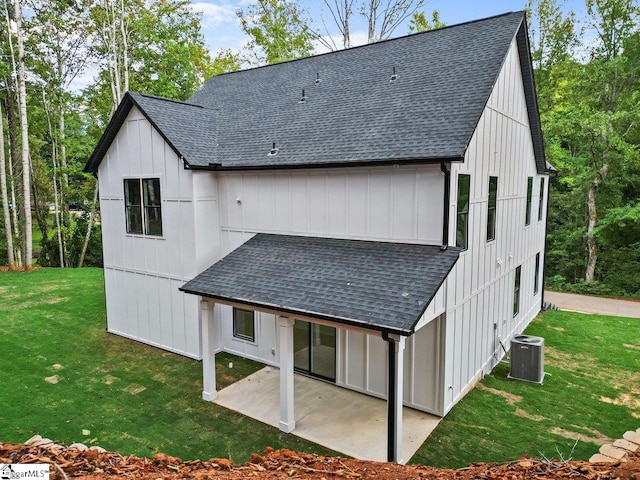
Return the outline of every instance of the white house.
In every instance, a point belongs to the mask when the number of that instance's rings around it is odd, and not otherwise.
[[[355,48],[214,77],[185,103],[132,93],[126,95],[85,168],[99,178],[108,331],[203,361],[204,400],[216,397],[214,354],[222,350],[281,368],[281,430],[293,431],[293,371],[303,372],[347,388],[389,400],[389,460],[400,460],[402,405],[443,416],[503,356],[503,347],[535,317],[542,305],[549,165],[545,161],[524,12],[516,12]]]

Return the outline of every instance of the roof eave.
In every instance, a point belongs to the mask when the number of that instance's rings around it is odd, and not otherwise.
[[[262,165],[263,166],[249,165],[226,165],[219,163],[210,163],[207,165],[190,165],[189,168],[193,170],[220,171],[251,171],[308,169],[323,168],[337,168],[358,167],[399,165],[439,164],[442,162],[464,162],[464,155],[454,155],[456,156],[434,157],[419,157],[413,158],[369,160],[357,161],[343,161],[301,164],[293,164],[289,163]]]
[[[199,296],[210,299],[244,305],[251,308],[262,309],[279,312],[295,316],[298,315],[307,318],[313,318],[343,325],[347,325],[373,331],[405,336],[411,336],[414,332],[414,328],[408,329],[394,328],[376,324],[371,324],[353,319],[323,314],[311,311],[296,309],[246,300],[215,295],[205,292],[179,287],[179,290],[185,293]]]
[[[98,170],[99,166],[130,112],[134,105],[150,123],[179,158],[184,162],[185,168],[189,168],[189,164],[182,154],[168,138],[156,123],[135,99],[131,92],[126,92],[120,104],[113,115],[108,125],[82,171],[86,172],[96,174]]]

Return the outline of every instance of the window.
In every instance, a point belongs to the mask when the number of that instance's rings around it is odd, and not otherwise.
[[[521,275],[521,266],[518,266],[515,271],[514,293],[513,304],[513,317],[515,317],[519,312],[520,291]]]
[[[538,209],[538,221],[541,221],[543,216],[544,193],[545,183],[545,179],[541,177],[540,182],[539,202]]]
[[[148,179],[124,179],[126,221],[126,233],[162,236],[162,221],[161,208],[160,181],[157,177]]]
[[[470,175],[461,175],[458,178],[457,209],[456,238],[456,246],[466,250],[468,246],[468,228],[469,206]]]
[[[233,313],[233,335],[234,337],[253,342],[255,341],[254,312],[252,311],[236,308],[234,306]]]
[[[495,240],[496,213],[497,199],[497,193],[498,177],[489,177],[489,192],[488,201],[487,224],[487,232],[486,237],[487,241]]]
[[[533,188],[533,177],[528,177],[527,195],[526,212],[526,218],[525,225],[530,225],[531,221],[532,194]]]
[[[539,288],[539,284],[540,262],[540,253],[536,253],[535,263],[535,267],[534,288],[534,295],[538,294]]]

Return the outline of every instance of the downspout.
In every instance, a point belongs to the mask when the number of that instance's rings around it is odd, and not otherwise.
[[[382,332],[382,337],[384,341],[388,342],[388,400],[387,455],[387,462],[394,462],[396,457],[395,444],[395,439],[397,428],[395,419],[396,401],[396,370],[395,345],[396,341],[388,335],[388,332]]]
[[[442,241],[441,250],[443,251],[447,249],[448,245],[449,218],[450,216],[450,171],[447,167],[445,162],[443,160],[440,165],[441,170],[444,174],[444,183],[443,206],[443,218]]]

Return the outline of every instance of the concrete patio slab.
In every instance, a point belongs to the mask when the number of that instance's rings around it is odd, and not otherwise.
[[[296,374],[294,382],[295,394],[294,414],[296,426],[292,434],[355,458],[378,461],[387,461],[387,405],[386,401],[339,387],[319,380]],[[279,422],[279,369],[268,366],[220,391],[214,403],[278,428]],[[405,407],[403,411],[403,464],[408,461],[440,422],[442,418]]]

